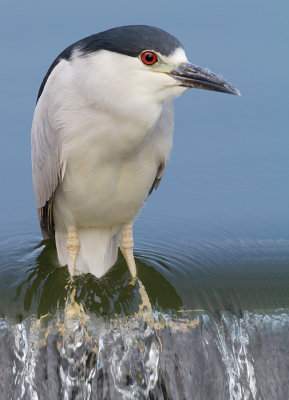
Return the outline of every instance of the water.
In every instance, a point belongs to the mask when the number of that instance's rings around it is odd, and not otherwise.
[[[138,274],[147,291],[154,312],[150,318],[138,313],[141,299],[137,286],[130,285],[130,276],[120,253],[117,264],[100,281],[90,275],[78,276],[71,283],[67,269],[57,267],[54,241],[40,242],[40,236],[29,232],[33,224],[25,224],[27,231],[1,241],[0,311],[1,319],[0,334],[1,374],[4,382],[12,382],[2,390],[4,398],[38,399],[55,397],[61,399],[105,398],[110,399],[210,399],[285,399],[289,390],[286,376],[289,362],[288,346],[289,310],[289,239],[268,239],[263,231],[263,238],[245,238],[235,232],[223,231],[213,224],[205,226],[184,222],[142,219],[136,225],[142,228],[136,236],[136,253]],[[158,238],[148,236],[159,227]]]
[[[135,3],[131,0],[123,2],[57,2],[53,0],[48,4],[3,2],[0,15],[2,44],[0,109],[1,115],[0,175],[1,181],[0,234],[0,399],[157,399],[288,400],[289,338],[289,270],[288,67],[288,1],[278,1],[278,7],[268,1],[244,1],[238,5],[226,0],[217,3],[209,1],[187,4],[184,10],[171,1]],[[152,312],[139,309],[142,302],[139,285],[131,286],[129,273],[120,253],[115,266],[100,281],[91,275],[79,276],[71,281],[67,269],[57,267],[54,241],[42,242],[36,217],[31,180],[29,134],[36,95],[41,81],[51,62],[62,49],[79,38],[113,26],[144,23],[163,27],[178,37],[186,49],[190,61],[222,75],[242,92],[241,98],[193,89],[176,101],[176,124],[173,152],[160,187],[149,199],[134,227],[137,271],[151,304]]]

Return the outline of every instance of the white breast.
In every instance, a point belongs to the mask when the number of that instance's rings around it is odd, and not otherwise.
[[[72,224],[76,226],[111,227],[116,229],[125,223],[133,221],[144,203],[154,180],[160,163],[168,159],[172,143],[173,123],[173,104],[169,102],[162,106],[161,113],[151,130],[147,131],[134,124],[126,123],[112,123],[106,120],[106,116],[98,113],[94,117],[86,118],[82,128],[65,133],[61,158],[66,161],[66,169],[64,178],[56,193],[55,202],[55,209],[66,210],[66,226]]]
[[[85,58],[76,56],[71,62],[61,61],[57,67],[57,74],[51,76],[49,83],[49,112],[53,119],[55,130],[60,134],[61,150],[60,159],[61,165],[66,165],[64,176],[55,193],[54,206],[54,215],[56,230],[64,223],[63,229],[73,225],[77,227],[96,227],[105,228],[112,227],[116,229],[125,223],[133,221],[146,199],[157,173],[160,164],[168,159],[172,143],[173,125],[173,101],[163,102],[153,96],[149,86],[141,81],[140,90],[135,89],[141,79],[147,78],[147,73],[134,66],[139,61],[129,57],[124,58],[131,65],[123,66],[123,56],[108,54],[117,58],[114,63],[106,61],[107,51]],[[121,65],[120,77],[114,72],[107,75],[107,66]],[[115,81],[109,79],[110,75],[115,77]],[[160,74],[155,74],[153,78],[158,78]],[[129,71],[135,71],[134,75]]]

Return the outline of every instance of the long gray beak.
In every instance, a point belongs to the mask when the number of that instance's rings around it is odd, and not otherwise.
[[[198,88],[207,90],[211,90],[221,92],[237,95],[241,96],[241,93],[229,83],[219,76],[213,73],[207,69],[204,69],[189,63],[182,63],[178,68],[171,71],[170,75],[180,82],[180,86],[191,88]]]

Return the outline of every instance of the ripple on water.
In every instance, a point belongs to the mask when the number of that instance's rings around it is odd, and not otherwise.
[[[223,229],[212,221],[206,224],[174,221],[156,221],[144,220],[142,229],[136,229],[136,246],[135,250],[138,272],[156,309],[175,311],[180,309],[229,310],[237,313],[243,309],[258,310],[285,307],[289,305],[289,240],[282,238],[268,238],[265,231],[255,228],[260,234],[255,237],[244,237],[241,228],[239,234]],[[10,237],[4,237],[0,246],[1,275],[0,284],[0,315],[13,314],[21,318],[31,312],[44,314],[56,308],[58,304],[64,304],[68,277],[67,269],[57,267],[55,244],[51,242],[39,246],[39,236],[29,232],[24,235],[20,233]],[[130,288],[128,271],[120,253],[118,262],[104,278],[100,280],[87,276],[77,280],[79,298],[89,310],[106,314],[134,312],[137,293]],[[157,233],[153,234],[155,226],[159,227]]]
[[[90,275],[76,277],[74,283],[76,312],[69,313],[66,306],[69,290],[69,277],[67,268],[57,268],[55,245],[52,241],[38,247],[40,237],[34,234],[16,235],[1,240],[0,315],[0,356],[1,392],[5,398],[42,399],[49,393],[53,397],[83,399],[96,398],[157,398],[190,399],[193,392],[195,400],[207,398],[223,400],[271,398],[272,400],[286,398],[289,388],[286,374],[288,370],[289,288],[289,251],[288,240],[263,236],[249,237],[220,230],[216,225],[195,226],[195,231],[191,232],[191,224],[170,223],[170,229],[164,223],[156,235],[137,238],[136,255],[138,273],[147,291],[154,310],[154,319],[148,322],[134,316],[140,302],[138,291],[129,284],[130,275],[120,254],[117,263],[106,276],[99,280]]]

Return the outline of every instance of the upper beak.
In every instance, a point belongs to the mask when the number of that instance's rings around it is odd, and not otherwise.
[[[171,70],[169,74],[177,80],[180,81],[180,86],[191,88],[199,88],[203,89],[210,90],[232,94],[241,96],[241,93],[229,83],[223,79],[219,76],[213,73],[207,69],[204,69],[189,63],[183,63],[176,69]]]

